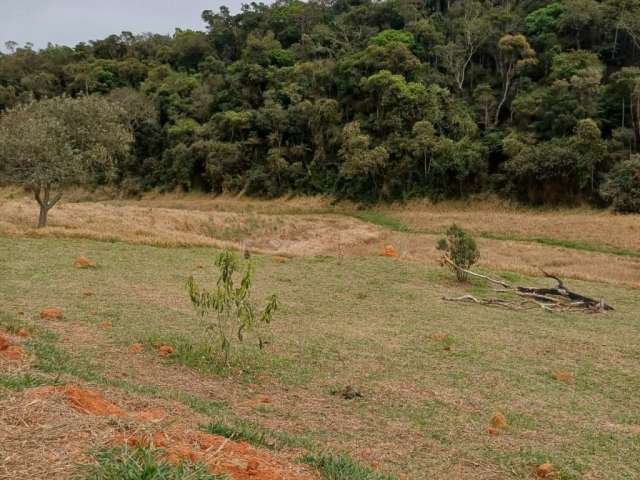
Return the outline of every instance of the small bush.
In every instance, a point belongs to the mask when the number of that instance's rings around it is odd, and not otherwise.
[[[633,155],[627,160],[621,162],[616,165],[607,176],[605,181],[601,188],[601,195],[612,204],[613,208],[618,212],[631,213],[640,213],[640,155]]]
[[[452,224],[446,232],[446,237],[440,239],[437,245],[438,249],[444,252],[443,258],[452,262],[455,266],[448,264],[455,273],[458,281],[466,281],[468,276],[462,269],[468,269],[477,262],[480,256],[475,239],[456,224]]]
[[[239,285],[235,285],[234,276],[239,269],[240,264],[236,255],[229,251],[223,251],[216,260],[216,266],[220,268],[219,277],[215,288],[211,290],[201,289],[196,283],[193,277],[188,278],[187,286],[192,303],[202,319],[205,327],[206,337],[212,348],[222,354],[226,366],[230,365],[230,357],[234,343],[243,341],[248,334],[257,333],[258,346],[262,349],[265,343],[266,330],[269,326],[278,307],[277,298],[275,294],[269,297],[261,313],[257,313],[257,308],[251,298],[251,292],[253,277],[253,266],[251,262],[247,263]]]

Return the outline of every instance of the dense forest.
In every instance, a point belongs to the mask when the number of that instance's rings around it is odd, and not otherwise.
[[[307,2],[290,0],[246,5],[235,15],[226,8],[202,13],[204,31],[178,30],[172,35],[122,33],[70,47],[52,45],[40,50],[7,42],[7,54],[0,54],[0,112],[21,104],[57,96],[103,95],[123,108],[135,139],[131,152],[118,156],[118,185],[133,194],[151,188],[238,192],[259,196],[323,193],[362,201],[387,201],[423,197],[441,199],[488,191],[531,203],[574,203],[611,204],[620,211],[640,211],[640,0],[566,0],[553,2],[537,0],[314,0]]]

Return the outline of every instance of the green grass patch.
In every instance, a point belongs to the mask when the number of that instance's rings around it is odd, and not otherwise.
[[[373,210],[362,210],[351,213],[352,216],[361,220],[390,230],[400,232],[411,233],[414,231],[403,222],[398,219],[381,212]]]
[[[164,452],[160,450],[144,448],[137,448],[133,449],[126,447],[98,450],[93,453],[95,464],[81,466],[80,471],[73,480],[222,480],[226,477],[209,474],[205,466],[185,461],[175,465],[163,459]]]
[[[208,433],[223,436],[230,439],[238,441],[245,441],[257,447],[265,447],[271,449],[279,449],[287,447],[299,447],[313,450],[317,448],[315,444],[307,439],[290,435],[265,428],[252,421],[244,420],[238,420],[231,424],[217,422],[213,422],[206,425],[201,425],[200,429]]]
[[[49,385],[53,383],[52,380],[26,373],[24,374],[0,374],[0,387],[12,390],[19,391],[29,388],[45,385]]]
[[[324,453],[317,455],[308,455],[303,457],[301,461],[318,469],[324,479],[329,480],[395,480],[396,477],[382,474],[368,467],[359,464],[350,457],[346,455],[333,455]]]

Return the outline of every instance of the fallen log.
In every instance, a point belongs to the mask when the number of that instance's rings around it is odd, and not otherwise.
[[[443,262],[453,268],[475,278],[479,278],[499,287],[496,292],[502,294],[512,294],[521,298],[523,302],[540,308],[546,311],[581,311],[591,313],[598,313],[615,309],[603,300],[597,300],[569,290],[560,278],[540,269],[546,278],[551,278],[557,282],[557,287],[530,287],[513,285],[503,280],[490,277],[458,266],[450,258],[445,256]],[[499,298],[481,299],[468,295],[453,298],[443,297],[447,301],[472,302],[478,304],[502,307],[512,309],[524,309],[523,304]]]

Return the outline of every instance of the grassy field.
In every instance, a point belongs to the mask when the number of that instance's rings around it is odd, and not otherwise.
[[[0,327],[12,331],[25,326],[33,335],[25,343],[30,361],[0,370],[0,412],[13,412],[26,402],[24,388],[45,384],[89,384],[128,405],[153,404],[196,418],[208,431],[249,441],[314,466],[327,479],[410,478],[533,479],[536,465],[551,462],[559,479],[635,479],[640,475],[640,353],[640,298],[635,290],[618,285],[571,280],[572,288],[614,304],[616,311],[601,315],[553,314],[537,311],[515,312],[444,302],[442,296],[466,293],[488,293],[481,284],[458,285],[448,272],[432,264],[367,255],[338,258],[328,255],[298,256],[278,264],[270,255],[255,255],[257,300],[275,291],[283,305],[274,322],[274,340],[265,353],[246,353],[230,372],[222,372],[205,359],[202,335],[186,294],[185,280],[192,273],[200,282],[215,282],[215,248],[210,246],[173,248],[83,239],[0,237]],[[26,471],[45,449],[54,450],[59,437],[37,438],[36,426],[10,431],[17,418],[0,413],[0,454],[13,469]],[[51,460],[41,468],[48,478],[65,478],[74,467]],[[106,439],[93,436],[78,444],[74,459],[86,463],[85,451]],[[486,432],[492,416],[501,412],[509,423],[495,436]],[[64,310],[63,320],[41,321],[40,309],[57,306]],[[77,270],[71,265],[80,254],[99,262],[97,269]],[[359,388],[363,397],[348,401],[334,393],[349,385]],[[545,280],[504,272],[512,280],[543,286]],[[176,350],[169,358],[160,357],[153,346],[169,344]],[[129,345],[139,342],[146,346],[141,354],[132,353]],[[556,380],[558,370],[572,373],[569,382]],[[18,459],[10,452],[21,447],[23,455]],[[31,451],[25,438],[38,441]]]

